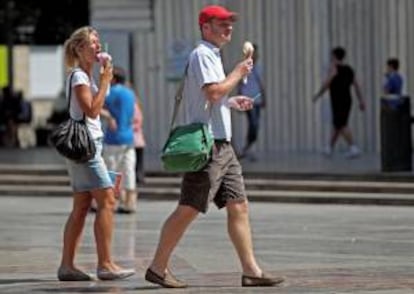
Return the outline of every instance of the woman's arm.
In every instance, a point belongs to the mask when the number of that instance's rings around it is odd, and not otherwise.
[[[142,128],[143,118],[142,114],[141,109],[138,102],[135,103],[134,112],[134,118],[133,123],[134,131],[137,131],[141,129]]]
[[[112,78],[112,65],[109,64],[104,66],[104,70],[100,75],[100,81],[98,93],[93,97],[89,86],[83,84],[75,86],[74,90],[78,99],[79,106],[85,114],[87,116],[91,118],[96,118],[100,114],[102,109],[104,105],[105,99],[110,82]]]
[[[356,78],[354,78],[353,84],[357,98],[359,102],[359,107],[361,111],[364,111],[365,109],[365,102],[363,97],[361,88],[360,84]]]

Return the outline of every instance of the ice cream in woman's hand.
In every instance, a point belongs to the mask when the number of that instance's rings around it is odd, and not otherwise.
[[[106,52],[101,52],[99,53],[98,53],[96,57],[98,61],[101,65],[105,64],[106,60],[107,61],[111,62],[112,60],[112,59],[111,55]]]

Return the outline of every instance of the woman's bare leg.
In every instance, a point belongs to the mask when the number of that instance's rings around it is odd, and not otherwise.
[[[74,263],[75,255],[80,242],[82,233],[84,226],[86,217],[90,206],[91,200],[91,195],[87,192],[83,193],[75,193],[73,197],[73,206],[72,211],[66,223],[64,231],[63,250],[62,255],[61,266],[66,268],[73,269],[75,268]]]
[[[107,188],[105,189],[99,189],[92,191],[92,195],[95,200],[97,204],[97,210],[94,225],[94,230],[97,250],[98,260],[98,268],[109,269],[107,270],[116,271],[120,268],[114,264],[112,259],[111,248],[113,229],[114,208],[116,202],[113,190],[112,188]]]

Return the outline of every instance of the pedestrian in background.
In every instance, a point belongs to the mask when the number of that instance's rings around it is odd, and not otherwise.
[[[384,76],[383,93],[385,95],[396,95],[401,96],[403,87],[403,79],[399,71],[400,61],[396,58],[391,58],[387,60],[386,67],[385,78]]]
[[[0,118],[5,127],[5,131],[3,135],[3,144],[7,147],[18,147],[19,143],[18,142],[18,116],[20,112],[20,104],[22,97],[17,94],[10,86],[5,86],[2,90],[3,103],[2,104],[2,117]]]
[[[135,172],[136,158],[134,146],[134,132],[133,127],[135,104],[135,94],[130,88],[125,85],[126,81],[126,77],[125,70],[115,66],[113,73],[110,92],[105,101],[105,108],[102,113],[108,123],[105,131],[104,144],[104,158],[109,170],[115,171],[122,174],[121,193],[117,211],[120,213],[134,213],[136,210],[136,201],[137,197],[136,186],[136,176]]]
[[[136,157],[136,180],[137,184],[145,184],[144,158],[144,149],[146,144],[145,139],[143,128],[143,114],[142,110],[141,103],[138,96],[137,96],[134,113],[134,123],[133,127],[134,133],[134,142]]]
[[[246,111],[247,118],[248,124],[247,132],[246,141],[239,158],[244,158],[246,157],[251,160],[256,160],[256,158],[253,154],[249,152],[253,144],[257,141],[260,122],[261,115],[261,111],[266,105],[266,98],[262,75],[262,71],[260,67],[257,63],[259,57],[257,44],[253,44],[254,49],[252,58],[253,60],[253,65],[252,72],[247,76],[246,80],[239,83],[238,89],[238,93],[241,95],[253,98],[254,100],[252,109]]]
[[[329,145],[325,148],[324,153],[329,156],[332,154],[336,143],[339,137],[342,136],[348,144],[349,149],[345,156],[348,158],[353,158],[360,155],[360,150],[355,144],[351,131],[348,126],[348,121],[351,109],[352,103],[351,87],[353,86],[359,102],[359,107],[361,111],[365,111],[365,102],[363,98],[360,85],[356,78],[353,68],[344,62],[346,55],[345,49],[341,47],[337,47],[331,50],[331,63],[328,77],[326,79],[317,93],[313,98],[313,102],[317,101],[329,88],[332,113],[332,117],[333,129]]]
[[[36,145],[36,139],[35,134],[33,130],[33,126],[31,125],[33,118],[33,110],[32,103],[25,98],[22,91],[18,91],[16,94],[20,105],[19,110],[17,117],[18,128],[17,133],[17,140],[19,148],[25,148],[32,147]]]
[[[93,198],[97,204],[97,211],[94,224],[94,230],[98,260],[97,269],[97,277],[102,280],[112,280],[123,279],[134,274],[134,270],[124,269],[117,265],[112,259],[111,246],[113,231],[113,212],[115,200],[112,181],[109,176],[107,168],[102,157],[102,145],[103,133],[101,128],[100,113],[104,104],[106,94],[112,78],[112,66],[110,62],[104,62],[99,78],[99,87],[95,82],[92,75],[94,63],[98,60],[97,55],[102,50],[98,32],[91,27],[86,26],[76,30],[64,43],[64,53],[65,63],[69,71],[66,93],[70,100],[69,113],[72,118],[78,120],[85,119],[88,129],[96,147],[96,154],[92,159],[84,163],[79,163],[66,160],[69,175],[73,191],[73,207],[65,226],[63,242],[62,259],[57,275],[60,281],[85,281],[92,280],[92,277],[75,266],[74,262],[77,249],[78,249],[87,214]]]
[[[206,213],[210,202],[214,201],[218,208],[227,208],[228,233],[240,260],[242,271],[241,281],[243,286],[272,286],[282,282],[283,278],[276,278],[265,274],[258,264],[254,255],[248,209],[248,203],[240,164],[231,145],[231,114],[230,107],[240,110],[248,110],[254,105],[251,98],[244,96],[235,96],[228,99],[228,94],[236,87],[240,80],[251,72],[253,61],[251,57],[239,63],[227,77],[224,72],[220,51],[223,46],[230,41],[236,14],[221,6],[211,5],[202,9],[199,14],[199,27],[201,32],[202,40],[190,55],[188,68],[184,83],[183,97],[186,109],[187,123],[204,123],[208,125],[214,139],[211,161],[199,172],[189,172],[184,174],[181,186],[181,194],[178,206],[165,222],[162,228],[158,246],[155,255],[146,272],[145,279],[150,282],[169,288],[183,288],[187,286],[184,282],[177,280],[170,271],[168,265],[172,253],[188,227],[200,213]],[[206,249],[208,253],[208,243]]]

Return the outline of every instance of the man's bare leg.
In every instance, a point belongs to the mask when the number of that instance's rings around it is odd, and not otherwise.
[[[330,146],[331,150],[333,150],[338,139],[341,133],[341,130],[336,129],[334,128],[332,132],[331,138],[330,141]]]
[[[242,278],[242,287],[252,286],[254,287],[261,286],[274,286],[283,282],[284,278],[269,275],[263,272],[257,263],[253,250],[251,231],[248,212],[248,205],[247,200],[243,202],[230,202],[226,205],[228,213],[228,229],[229,235],[233,243],[239,257],[241,264],[243,273]]]
[[[152,262],[149,268],[157,274],[161,276],[166,272],[168,265],[169,260],[172,253],[174,249],[182,237],[184,233],[193,220],[195,219],[199,212],[193,208],[189,206],[179,205],[175,210],[168,218],[165,222],[162,228],[158,245]]]
[[[262,275],[262,271],[256,261],[253,250],[251,231],[248,212],[248,205],[247,200],[243,202],[229,202],[226,207],[227,209],[227,215],[228,233],[239,257],[244,275],[260,277]]]
[[[345,127],[341,129],[341,133],[345,140],[349,146],[353,146],[354,144],[354,142],[352,134],[349,128],[350,127]]]

